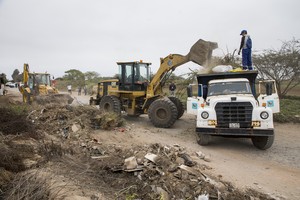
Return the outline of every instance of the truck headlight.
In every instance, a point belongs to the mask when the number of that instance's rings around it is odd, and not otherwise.
[[[267,119],[269,116],[268,112],[264,111],[262,113],[261,111],[260,117],[263,119]]]
[[[201,116],[203,119],[207,119],[209,117],[209,113],[205,111],[204,110],[201,114]]]

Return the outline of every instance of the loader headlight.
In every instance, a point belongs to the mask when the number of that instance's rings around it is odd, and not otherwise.
[[[209,117],[209,113],[205,111],[204,110],[201,114],[201,116],[203,119],[207,119]]]
[[[260,117],[263,119],[267,119],[269,116],[268,112],[264,111],[262,113],[261,111]]]

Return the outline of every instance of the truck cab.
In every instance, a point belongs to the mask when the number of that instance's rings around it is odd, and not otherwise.
[[[210,141],[212,136],[243,137],[247,137],[251,138],[254,145],[260,149],[267,149],[272,146],[274,139],[273,112],[279,112],[279,100],[274,82],[269,80],[265,82],[261,80],[259,89],[257,95],[256,90],[255,82],[257,75],[257,71],[251,71],[247,72],[236,72],[228,73],[206,74],[197,76],[198,83],[196,93],[192,91],[192,87],[188,87],[187,113],[197,115],[196,130],[199,136],[199,145],[207,145]],[[267,94],[261,94],[263,84],[266,88]]]

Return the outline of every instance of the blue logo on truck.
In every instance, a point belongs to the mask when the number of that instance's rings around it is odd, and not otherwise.
[[[274,100],[268,100],[267,103],[267,107],[274,107]]]
[[[192,109],[198,109],[198,103],[192,103]]]

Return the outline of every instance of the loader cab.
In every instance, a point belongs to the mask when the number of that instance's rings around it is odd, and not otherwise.
[[[119,88],[120,90],[129,91],[146,91],[147,86],[150,81],[150,67],[151,63],[145,63],[141,61],[137,62],[119,62],[117,63],[119,68]]]
[[[37,73],[33,74],[35,75],[35,82],[36,84],[45,85],[51,86],[50,74],[44,73]]]
[[[32,94],[37,95],[41,92],[44,93],[48,93],[45,91],[40,91],[40,87],[43,86],[51,86],[51,83],[50,74],[46,73],[29,73],[28,78],[28,86],[30,89]]]

